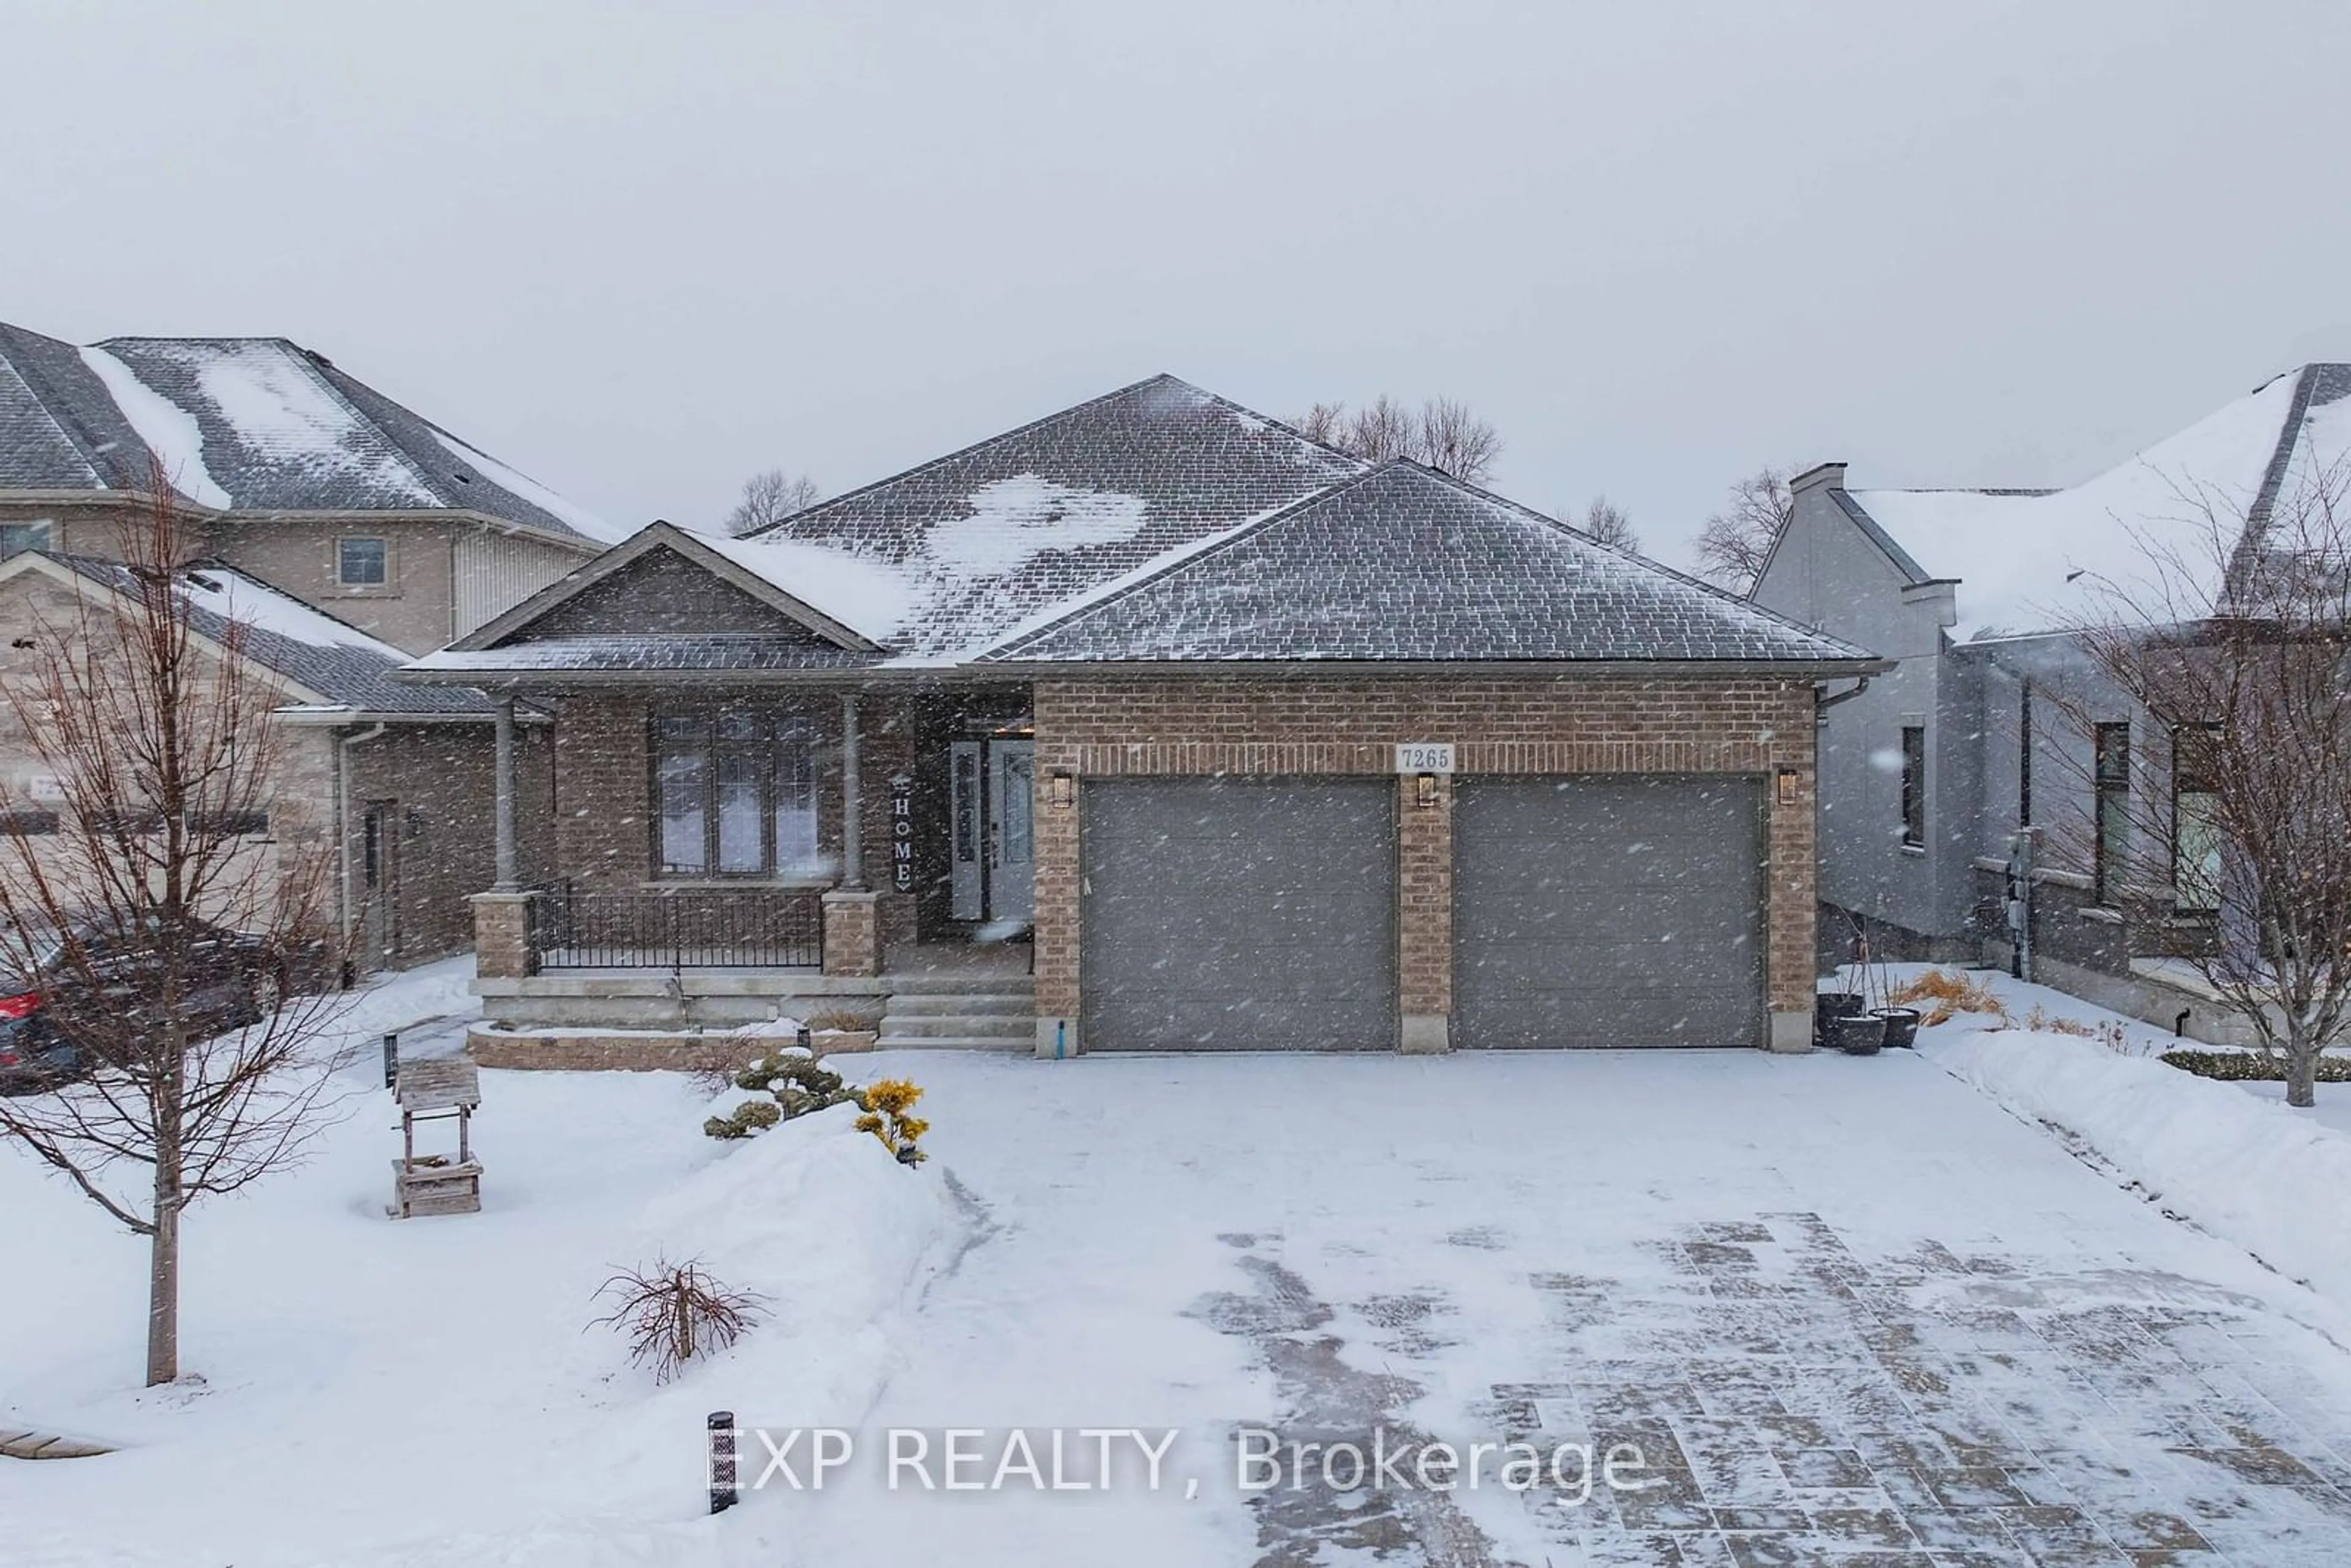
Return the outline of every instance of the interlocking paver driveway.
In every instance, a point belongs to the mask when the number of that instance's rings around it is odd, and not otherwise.
[[[1729,1565],[2351,1564],[2351,1369],[2336,1310],[2074,1160],[2055,1142],[1907,1053],[1870,1060],[1621,1054],[1496,1059],[1019,1061],[899,1059],[931,1085],[941,1153],[998,1227],[935,1292],[875,1424],[1151,1423],[1186,1428],[1176,1459],[1212,1478],[1197,1500],[1013,1499],[893,1517],[898,1540],[968,1562]],[[1313,1440],[1637,1444],[1654,1485],[1569,1505],[1558,1489],[1422,1491],[1304,1486],[1243,1497],[1223,1456],[1237,1427]]]

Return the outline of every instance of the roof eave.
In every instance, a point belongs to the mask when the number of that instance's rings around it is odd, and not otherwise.
[[[1008,662],[794,670],[402,668],[391,674],[395,682],[492,690],[786,685],[850,686],[965,684],[1050,678],[1147,678],[1285,679],[1379,676],[1426,679],[1491,676],[1567,679],[1635,679],[1699,676],[1814,681],[1886,673],[1896,667],[1895,660],[1871,657],[1806,660],[1635,661],[1612,660],[1432,661],[1306,660]]]

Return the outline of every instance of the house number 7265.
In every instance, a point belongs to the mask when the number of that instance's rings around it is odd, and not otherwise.
[[[1449,775],[1455,771],[1455,747],[1453,743],[1419,742],[1416,743],[1398,743],[1395,747],[1395,770],[1403,775],[1422,773]]]

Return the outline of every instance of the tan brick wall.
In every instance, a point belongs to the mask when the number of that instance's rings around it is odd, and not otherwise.
[[[1078,939],[1080,808],[1054,810],[1040,797],[1057,770],[1086,776],[1212,774],[1386,774],[1397,741],[1452,740],[1460,775],[1652,772],[1762,775],[1770,820],[1768,1001],[1773,1011],[1809,1010],[1813,987],[1814,694],[1810,683],[1684,677],[1493,679],[1044,680],[1034,688],[1039,784],[1036,958],[1039,1016],[1079,1017],[1081,999]],[[1400,977],[1406,1013],[1440,998],[1450,1010],[1450,789],[1439,807],[1425,809],[1400,794]],[[1778,803],[1772,775],[1795,769],[1795,800]]]
[[[1407,777],[1397,779],[1398,866],[1398,956],[1399,1010],[1403,1015],[1449,1016],[1452,1004],[1452,779],[1435,779],[1437,797],[1434,805],[1419,804],[1416,779]]]

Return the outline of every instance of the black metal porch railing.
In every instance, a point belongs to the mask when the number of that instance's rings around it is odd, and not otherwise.
[[[692,888],[665,892],[583,892],[559,885],[537,891],[531,901],[531,945],[540,970],[599,968],[817,967],[822,963],[822,894],[814,890],[763,888]]]

